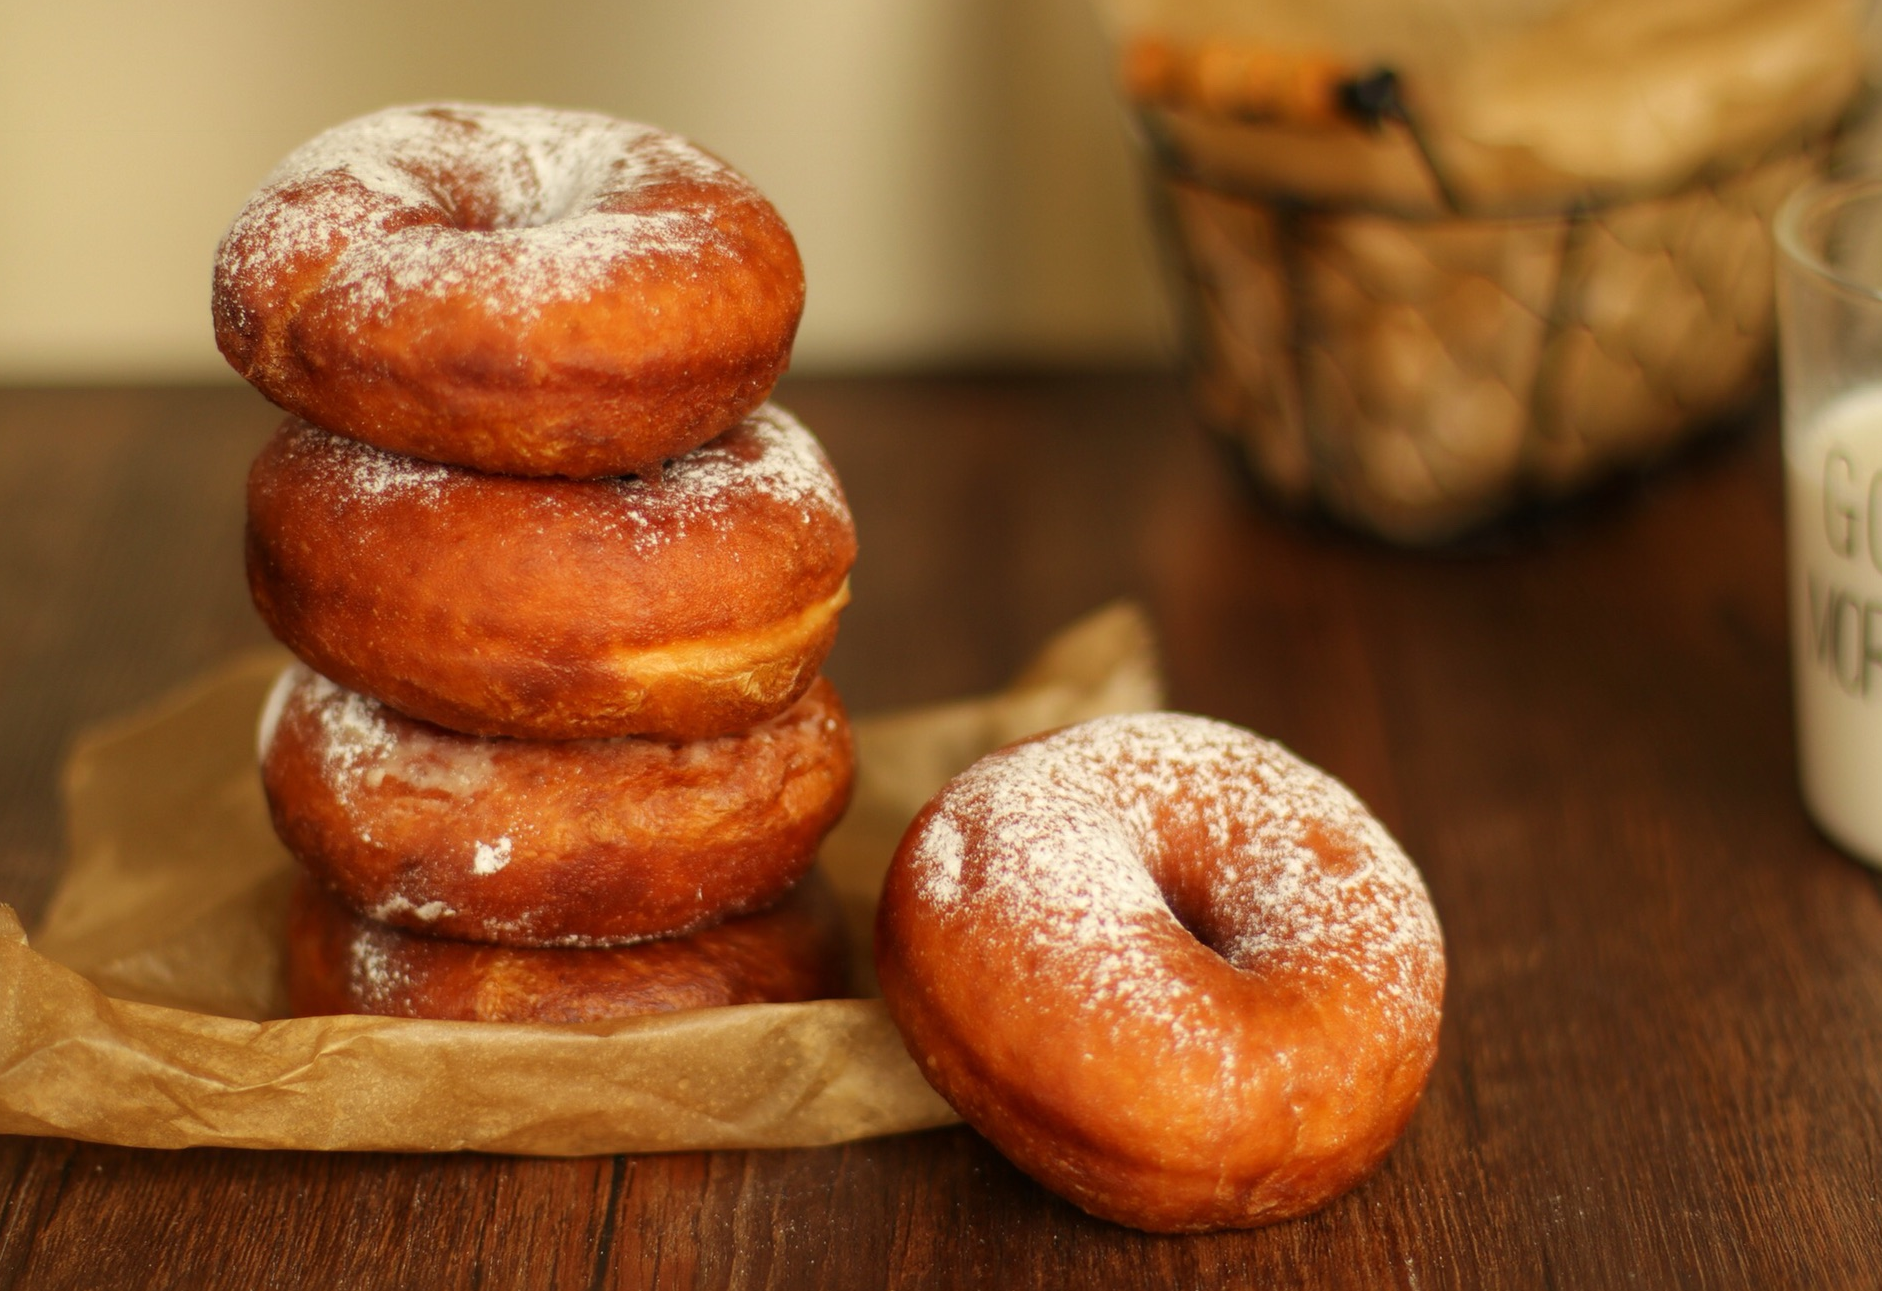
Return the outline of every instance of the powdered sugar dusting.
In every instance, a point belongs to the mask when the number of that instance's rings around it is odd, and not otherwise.
[[[322,737],[320,752],[323,768],[343,798],[368,767],[383,760],[395,746],[392,733],[377,702],[344,688],[302,666],[295,699],[313,712]]]
[[[326,787],[345,808],[356,808],[363,792],[377,789],[389,779],[415,790],[465,799],[487,787],[495,771],[487,742],[434,731],[419,724],[401,721],[396,729],[387,709],[376,700],[346,689],[302,665],[294,665],[284,679],[289,687],[283,703],[311,715],[316,729],[315,753]],[[504,839],[502,856],[507,863],[509,840]]]
[[[449,485],[477,478],[474,473],[381,450],[292,418],[278,433],[282,462],[296,464],[310,473],[325,493],[344,507],[389,502],[424,505],[436,504]]]
[[[847,525],[849,513],[834,471],[816,438],[786,410],[766,403],[730,432],[668,463],[659,481],[628,476],[605,482],[615,490],[618,523],[644,541],[661,542],[701,527],[720,529],[745,500],[757,495],[797,510],[807,525],[816,513],[835,514]]]
[[[432,900],[422,903],[415,903],[403,894],[395,894],[368,910],[369,918],[382,923],[388,923],[400,916],[408,914],[421,921],[429,923],[458,912],[443,900]]]
[[[504,835],[491,844],[481,841],[474,842],[472,868],[473,872],[481,876],[499,872],[510,863],[514,843],[510,836]]]
[[[1254,972],[1284,964],[1289,975],[1346,974],[1366,982],[1384,1039],[1429,1033],[1435,1026],[1442,958],[1442,935],[1420,876],[1398,845],[1346,787],[1274,744],[1233,726],[1187,715],[1155,712],[1098,719],[985,758],[948,785],[910,853],[917,892],[938,918],[986,918],[1032,930],[1039,969],[1068,978],[1082,1007],[1097,1010],[1123,1003],[1132,1016],[1165,1021],[1178,1047],[1209,1042],[1192,986],[1166,971],[1162,949],[1178,921],[1166,891],[1200,907],[1212,948],[1234,967]]]
[[[395,503],[425,507],[474,504],[479,489],[519,489],[528,495],[531,505],[553,510],[580,502],[599,535],[651,549],[695,534],[709,542],[727,539],[754,498],[795,512],[806,526],[822,515],[850,524],[848,508],[832,466],[816,438],[787,411],[767,403],[717,439],[667,463],[660,478],[626,476],[597,480],[515,480],[418,460],[381,450],[293,419],[282,428],[282,461],[299,463],[342,509]]]
[[[548,302],[587,299],[625,257],[651,256],[686,262],[723,243],[718,205],[703,193],[756,198],[748,183],[716,159],[668,132],[587,112],[447,103],[387,109],[332,128],[290,154],[233,222],[218,254],[218,273],[231,279],[271,283],[291,264],[334,254],[325,284],[366,317],[383,316],[403,298],[446,298],[472,285],[493,310],[527,319]],[[681,208],[636,206],[639,191],[674,181],[694,185],[695,204]]]
[[[397,1012],[390,1007],[405,997],[413,985],[410,973],[397,957],[398,936],[389,930],[361,929],[351,944],[349,971],[350,993],[365,1007],[374,1011]]]
[[[936,816],[931,822],[923,841],[923,854],[928,864],[923,877],[924,889],[931,901],[945,905],[959,899],[961,892],[960,884],[965,855],[965,843],[958,828],[945,816]]]

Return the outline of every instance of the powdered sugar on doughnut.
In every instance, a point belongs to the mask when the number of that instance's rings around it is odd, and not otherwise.
[[[364,1006],[386,1011],[409,992],[412,982],[409,972],[388,950],[396,943],[391,932],[368,929],[355,940],[350,951],[349,982]]]
[[[514,840],[507,834],[492,842],[476,841],[473,847],[472,871],[477,874],[491,874],[499,872],[508,865],[512,857]]]
[[[393,502],[431,506],[446,502],[454,491],[507,486],[527,490],[534,505],[552,509],[579,494],[597,513],[603,530],[632,543],[655,547],[698,530],[728,530],[748,501],[756,496],[797,511],[807,525],[815,514],[848,516],[847,505],[830,462],[815,437],[785,410],[767,403],[726,434],[666,464],[660,478],[629,476],[587,481],[507,481],[463,468],[429,463],[380,450],[297,421],[287,428],[286,454],[305,461],[328,480],[327,492],[345,506]]]
[[[388,109],[335,127],[290,154],[231,225],[218,256],[224,274],[266,284],[292,265],[345,243],[325,281],[365,317],[381,315],[399,299],[452,296],[470,286],[497,312],[528,318],[549,302],[588,299],[624,256],[693,261],[723,245],[718,205],[707,198],[683,208],[633,209],[635,192],[674,181],[714,186],[694,191],[756,195],[746,182],[718,160],[668,132],[591,113],[541,108],[446,103]]]
[[[1203,1038],[1196,1020],[1207,1013],[1189,985],[1165,970],[1162,949],[1178,919],[1158,881],[1181,859],[1164,855],[1165,838],[1190,838],[1207,854],[1207,891],[1199,895],[1216,933],[1210,947],[1236,968],[1254,972],[1284,963],[1289,974],[1339,973],[1363,980],[1374,994],[1381,1027],[1404,1036],[1429,1031],[1439,1004],[1431,985],[1442,961],[1441,933],[1422,880],[1399,846],[1345,786],[1274,744],[1233,726],[1187,715],[1159,713],[1103,718],[994,754],[950,783],[909,855],[918,894],[940,919],[986,920],[1034,929],[1030,970],[1065,976],[1078,985],[1071,994],[1094,1010],[1125,1004],[1128,1016],[1162,1020],[1179,1046]]]
[[[407,913],[420,920],[429,923],[456,913],[455,909],[444,901],[435,899],[419,904],[402,894],[395,895],[373,907],[368,915],[377,922],[389,922],[396,917]]]
[[[837,478],[819,442],[792,415],[772,403],[759,407],[738,429],[667,464],[660,481],[625,476],[608,482],[619,498],[623,522],[642,533],[653,533],[674,522],[676,534],[684,534],[689,526],[727,516],[735,500],[756,494],[797,509],[807,522],[813,512],[849,514]]]
[[[287,690],[282,703],[311,715],[318,729],[316,748],[322,777],[339,803],[352,808],[362,790],[378,789],[388,778],[420,791],[441,793],[453,798],[467,798],[487,786],[495,770],[486,744],[470,738],[432,736],[421,726],[408,723],[402,734],[394,731],[380,702],[344,688],[298,663],[284,675]],[[504,839],[501,856],[507,862],[509,840]]]

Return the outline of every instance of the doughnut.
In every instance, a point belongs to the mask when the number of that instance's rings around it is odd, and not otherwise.
[[[421,936],[359,917],[303,873],[290,896],[285,965],[289,1008],[296,1017],[347,1013],[484,1022],[585,1022],[695,1008],[840,997],[846,988],[841,921],[834,895],[816,872],[771,909],[729,921],[688,936],[614,948],[536,949],[492,946]]]
[[[761,404],[785,368],[805,298],[802,266],[792,237],[771,204],[727,165],[667,132],[586,112],[443,103],[390,109],[333,128],[289,155],[236,217],[217,250],[211,301],[217,346],[232,365],[274,403],[320,426],[396,452],[500,473],[590,478],[635,472],[706,443]]]
[[[282,675],[266,706],[260,735],[262,778],[277,835],[304,867],[349,906],[373,919],[437,936],[518,946],[618,944],[684,932],[773,903],[812,866],[818,844],[847,805],[854,767],[849,724],[833,687],[822,677],[787,711],[741,733],[681,744],[643,738],[541,742],[469,737],[409,718],[295,664]]]
[[[894,857],[879,908],[875,953],[884,1001],[925,1077],[966,1119],[1024,1172],[1094,1215],[1144,1230],[1199,1231],[1264,1224],[1312,1211],[1370,1174],[1406,1125],[1435,1057],[1445,967],[1440,929],[1419,873],[1346,787],[1277,746],[1227,723],[1161,712],[1099,719],[996,751],[950,782],[915,818]]]
[[[248,482],[247,564],[253,601],[272,632],[318,673],[410,715],[467,734],[553,740],[643,735],[693,741],[741,730],[782,712],[810,685],[833,640],[857,546],[840,485],[815,439],[785,412],[768,405],[713,442],[671,462],[661,474],[590,481],[512,478],[398,457],[289,418],[253,463]]]

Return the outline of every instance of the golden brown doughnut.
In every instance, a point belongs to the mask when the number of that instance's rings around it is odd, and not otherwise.
[[[660,479],[628,477],[591,481],[510,478],[398,457],[289,419],[253,464],[248,483],[248,572],[254,602],[273,633],[317,672],[414,716],[463,733],[543,739],[652,735],[692,741],[744,729],[783,711],[809,686],[834,638],[856,549],[852,522],[836,478],[815,439],[785,412],[768,405],[715,441],[671,462]]]
[[[274,402],[316,424],[396,452],[502,473],[590,478],[628,473],[684,453],[734,425],[761,403],[785,368],[805,297],[801,262],[789,232],[769,202],[729,167],[670,133],[593,114],[526,107],[445,104],[389,109],[328,130],[290,155],[237,216],[218,249],[211,302],[218,345],[231,364]]]
[[[854,764],[849,724],[833,687],[821,677],[788,711],[735,735],[681,744],[642,738],[543,742],[469,737],[406,717],[295,664],[279,680],[264,713],[260,738],[263,782],[278,836],[305,868],[348,905],[371,918],[439,936],[519,946],[616,944],[685,932],[773,903],[811,867],[817,846],[847,805]]]
[[[290,1010],[298,1016],[346,1013],[486,1022],[580,1022],[725,1005],[812,1000],[842,996],[846,988],[840,913],[827,884],[814,872],[776,906],[682,937],[600,949],[531,949],[493,946],[421,936],[359,917],[302,873],[290,900],[285,966]]]
[[[1225,723],[1165,712],[1099,719],[995,752],[949,783],[913,822],[894,858],[879,909],[875,952],[884,998],[924,1076],[1022,1171],[1096,1215],[1150,1231],[1195,1231],[1262,1224],[1310,1212],[1369,1175],[1404,1129],[1435,1057],[1445,967],[1440,929],[1417,870],[1347,788],[1275,745]]]

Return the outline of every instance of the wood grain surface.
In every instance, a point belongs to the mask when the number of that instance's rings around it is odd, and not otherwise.
[[[1444,554],[1404,554],[1252,508],[1193,430],[1168,377],[1068,376],[789,382],[782,398],[824,437],[852,496],[864,552],[830,674],[859,713],[994,687],[1054,628],[1112,596],[1140,597],[1161,632],[1176,705],[1262,730],[1339,775],[1372,805],[1427,873],[1447,933],[1451,972],[1441,1059],[1411,1130],[1377,1177],[1315,1217],[1271,1229],[1198,1238],[1150,1237],[1090,1219],[1032,1185],[965,1128],[816,1150],[580,1160],[127,1150],[53,1140],[0,1140],[0,1287],[1679,1287],[1876,1286],[1882,1249],[1882,906],[1875,881],[1812,831],[1792,783],[1776,437],[1769,413],[1647,480]],[[0,896],[34,922],[59,864],[56,768],[70,735],[261,639],[240,578],[241,477],[274,416],[245,390],[0,391]]]

